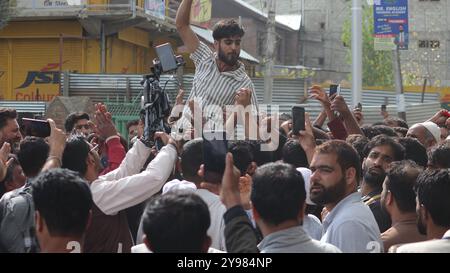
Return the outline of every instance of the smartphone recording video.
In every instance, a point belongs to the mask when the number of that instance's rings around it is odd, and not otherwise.
[[[297,136],[300,130],[305,130],[305,111],[304,107],[296,106],[295,105],[292,109],[293,127],[293,134]]]
[[[34,136],[44,138],[50,136],[51,130],[50,125],[47,121],[27,118],[22,118],[22,123],[24,127],[24,129],[25,135],[30,136]]]
[[[335,94],[339,95],[340,91],[340,86],[335,84],[331,84],[333,85],[330,85],[329,92],[329,97],[330,97]]]
[[[226,154],[228,150],[228,143],[226,139],[226,132],[219,132],[205,131],[203,134],[203,149],[204,171],[204,181],[212,183],[220,183],[225,169]]]
[[[169,43],[166,43],[155,47],[156,53],[161,64],[164,73],[165,72],[171,71],[177,69],[177,61],[171,46]]]

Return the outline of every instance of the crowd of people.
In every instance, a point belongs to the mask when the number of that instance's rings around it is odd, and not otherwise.
[[[50,137],[25,136],[15,109],[0,108],[0,252],[25,253],[35,252],[144,253],[154,252],[265,253],[296,252],[320,253],[450,252],[450,121],[448,111],[442,110],[420,123],[410,126],[403,120],[380,112],[380,122],[366,125],[361,107],[352,109],[338,93],[330,97],[318,84],[310,87],[310,99],[319,101],[323,109],[314,121],[305,115],[304,130],[295,131],[290,113],[262,113],[258,107],[253,85],[239,59],[241,38],[245,35],[243,28],[234,20],[219,21],[214,30],[214,51],[198,39],[188,24],[192,0],[183,0],[178,10],[176,21],[178,31],[196,66],[193,88],[186,104],[182,101],[183,89],[178,95],[173,112],[164,117],[165,129],[153,134],[154,146],[140,140],[145,132],[145,114],[127,125],[128,140],[118,133],[111,114],[103,103],[95,104],[95,113],[73,113],[67,116],[63,131],[51,119],[47,120],[51,129]],[[228,132],[225,150],[211,152],[212,146],[202,133],[221,126]],[[226,106],[235,107],[232,115],[217,115]],[[242,127],[239,141],[230,131]],[[269,132],[270,138],[262,137]]]

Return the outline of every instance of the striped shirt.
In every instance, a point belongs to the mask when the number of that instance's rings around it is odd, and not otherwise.
[[[257,98],[254,90],[254,86],[251,80],[246,73],[244,64],[239,61],[239,68],[233,71],[220,72],[216,62],[216,56],[206,44],[200,42],[198,47],[194,53],[192,53],[190,57],[193,61],[196,67],[192,89],[187,101],[194,100],[200,105],[203,112],[203,117],[217,124],[223,124],[223,116],[219,114],[221,110],[225,111],[223,107],[229,105],[234,105],[235,101],[234,97],[237,91],[242,88],[249,88],[252,92],[251,99],[252,111],[255,115],[258,110],[257,103]],[[190,124],[186,116],[190,116],[190,110],[187,103],[183,111],[183,116],[176,125],[179,128],[189,128]]]

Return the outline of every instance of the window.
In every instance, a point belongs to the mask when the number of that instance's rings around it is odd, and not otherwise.
[[[324,58],[323,57],[319,57],[318,60],[318,65],[323,66],[324,64]]]
[[[325,30],[325,23],[323,22],[320,23],[320,28],[321,30]]]

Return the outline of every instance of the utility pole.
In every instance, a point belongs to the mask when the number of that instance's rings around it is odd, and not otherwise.
[[[403,91],[403,86],[401,70],[399,48],[398,50],[398,44],[396,49],[392,51],[392,59],[394,71],[395,84],[397,103],[397,107],[398,117],[406,121],[405,104],[405,99]]]
[[[265,58],[265,63],[264,86],[264,103],[268,104],[272,103],[273,81],[274,54],[276,43],[275,20],[276,0],[267,0],[268,15],[266,27],[267,27],[266,51]]]
[[[352,102],[354,107],[361,102],[362,82],[362,5],[361,0],[352,0]]]

